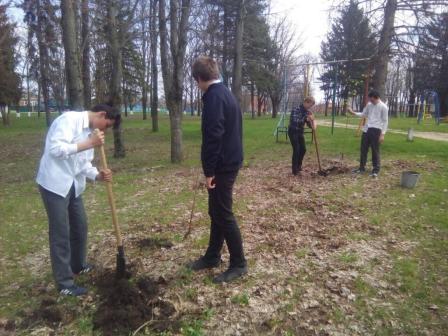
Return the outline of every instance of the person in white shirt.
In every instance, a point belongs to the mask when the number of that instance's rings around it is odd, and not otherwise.
[[[379,93],[373,90],[368,94],[369,102],[361,113],[354,112],[349,106],[348,110],[350,113],[359,117],[363,117],[367,118],[367,122],[365,126],[367,130],[363,136],[363,139],[361,143],[361,148],[360,165],[358,169],[354,170],[354,173],[363,174],[365,170],[369,148],[372,150],[372,162],[373,168],[370,177],[378,177],[380,170],[380,144],[384,142],[384,137],[387,131],[388,125],[388,108],[386,104],[382,102]]]
[[[101,104],[94,107],[91,111],[77,112],[66,112],[54,120],[46,135],[45,148],[40,162],[36,180],[40,191],[47,214],[49,223],[49,232],[50,254],[53,274],[60,294],[76,296],[86,294],[88,289],[74,285],[74,274],[83,274],[91,270],[93,266],[86,264],[87,238],[87,220],[81,195],[86,188],[86,178],[93,181],[111,181],[112,173],[109,169],[98,171],[91,163],[94,157],[94,148],[100,146],[104,143],[104,131],[111,127],[118,127],[121,120],[120,111],[106,104]],[[94,133],[95,128],[100,131]]]

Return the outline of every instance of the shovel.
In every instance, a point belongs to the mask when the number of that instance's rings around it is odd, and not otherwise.
[[[199,188],[200,170],[198,170],[195,183],[194,188],[192,203],[190,215],[187,232],[185,234],[183,238],[183,240],[187,239],[190,234],[191,234],[192,228],[192,222],[193,220],[196,203],[196,199],[198,190]]]
[[[113,193],[112,184],[111,182],[106,182],[108,198],[109,203],[112,215],[112,221],[113,223],[117,246],[116,267],[116,276],[119,280],[126,276],[126,260],[123,245],[120,228],[118,222],[115,202],[115,198]],[[100,154],[101,164],[103,169],[108,169],[108,167],[104,147],[102,144],[99,148]],[[99,132],[96,129],[95,132]]]
[[[328,175],[327,172],[322,169],[321,164],[320,156],[319,151],[319,144],[317,135],[317,131],[316,129],[312,129],[315,145],[317,158],[319,170],[318,171],[318,175],[321,176],[326,176]]]

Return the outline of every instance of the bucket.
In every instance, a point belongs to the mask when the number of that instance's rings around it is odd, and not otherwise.
[[[416,186],[419,179],[420,175],[418,172],[410,171],[405,171],[407,172],[403,172],[401,178],[401,186],[405,188],[413,188]]]

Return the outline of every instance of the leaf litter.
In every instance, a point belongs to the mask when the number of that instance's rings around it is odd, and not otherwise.
[[[355,283],[359,277],[380,290],[382,297],[390,295],[391,285],[384,282],[384,275],[391,271],[390,248],[413,247],[413,242],[391,244],[389,237],[365,220],[362,207],[357,207],[351,198],[368,200],[370,194],[378,194],[396,185],[390,182],[399,178],[399,173],[391,170],[384,173],[379,181],[367,179],[362,182],[363,190],[347,195],[338,193],[345,188],[359,185],[360,179],[349,174],[350,168],[342,161],[326,161],[323,165],[332,168],[328,178],[317,176],[317,165],[306,166],[300,177],[292,177],[288,163],[260,162],[242,170],[234,191],[236,214],[241,226],[250,273],[245,279],[225,286],[212,286],[203,281],[226,268],[225,263],[217,270],[185,275],[182,270],[185,263],[203,253],[204,248],[194,243],[208,235],[208,225],[196,223],[189,241],[175,243],[148,237],[147,226],[132,222],[131,233],[125,239],[129,254],[138,267],[131,280],[121,283],[113,281],[114,277],[99,275],[95,280],[99,296],[94,299],[98,308],[94,316],[94,325],[106,335],[125,331],[130,332],[143,325],[150,330],[180,332],[181,324],[188,316],[197,316],[206,309],[214,312],[203,324],[206,335],[281,334],[286,330],[302,335],[361,335],[370,333],[368,327],[356,317],[353,301],[356,300]],[[142,178],[139,188],[158,186],[161,197],[168,197],[164,190],[177,194],[188,189],[194,178],[194,170],[188,174],[184,170],[175,176],[176,182],[164,187],[162,177]],[[113,262],[113,238],[108,238],[97,244],[92,252],[96,260],[111,269]],[[156,222],[151,225],[150,231],[177,234],[185,231],[185,210],[181,207],[172,212],[181,219],[167,226]],[[248,296],[248,306],[234,304],[232,297],[243,292]],[[367,239],[353,240],[347,238],[350,232],[360,232],[367,235]],[[341,262],[342,254],[356,254],[356,262]],[[342,311],[346,323],[334,321],[334,310]],[[409,167],[408,161],[386,163],[390,166]],[[197,198],[206,198],[206,191],[202,189]],[[382,305],[376,297],[372,305]],[[117,305],[129,308],[113,310]],[[157,280],[151,279],[150,274],[157,274]],[[144,257],[137,251],[147,251]],[[133,195],[138,202],[140,193]],[[394,231],[387,234],[394,237]],[[369,272],[363,270],[368,266]]]

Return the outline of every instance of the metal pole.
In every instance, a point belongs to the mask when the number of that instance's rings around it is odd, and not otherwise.
[[[333,136],[334,132],[335,117],[336,107],[336,92],[338,76],[338,63],[335,63],[335,68],[334,66],[335,71],[334,78],[333,92],[332,103],[332,122],[331,133]]]
[[[309,94],[309,82],[310,68],[310,64],[307,64],[306,66],[305,83],[304,94],[304,98],[306,98]]]

